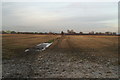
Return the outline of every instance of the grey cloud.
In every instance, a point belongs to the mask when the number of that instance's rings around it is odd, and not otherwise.
[[[88,3],[67,3],[69,4],[64,3],[64,6],[61,2],[58,6],[58,3],[44,3],[44,5],[41,3],[4,3],[3,6],[3,16],[2,14],[3,20],[3,29],[8,30],[6,29],[21,31],[45,31],[43,32],[49,31],[53,31],[58,32],[61,30],[74,29],[77,31],[81,30],[88,31],[93,29],[94,30],[99,30],[104,29],[110,27],[114,27],[112,26],[113,25],[109,26],[105,24],[110,24],[112,23],[108,21],[110,20],[114,21],[113,24],[117,19],[117,7],[115,6],[116,7],[112,6],[117,4],[111,3]]]

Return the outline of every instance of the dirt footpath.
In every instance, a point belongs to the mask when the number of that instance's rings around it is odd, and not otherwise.
[[[117,62],[118,62],[117,48],[117,44],[116,39],[109,38],[111,39],[105,38],[98,38],[79,36],[62,36],[61,38],[56,40],[48,49],[42,52],[37,53],[33,53],[27,54],[22,59],[6,60],[3,61],[3,77],[7,78],[14,77],[19,77],[24,78],[28,77],[35,78],[118,78],[118,66]]]

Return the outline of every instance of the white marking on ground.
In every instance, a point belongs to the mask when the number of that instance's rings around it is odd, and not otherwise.
[[[28,52],[29,50],[30,49],[26,49],[25,52]]]
[[[35,46],[37,47],[33,50],[38,51],[42,51],[49,47],[49,46],[53,44],[51,43],[42,43]],[[31,51],[30,50],[30,49],[26,49],[25,52]]]

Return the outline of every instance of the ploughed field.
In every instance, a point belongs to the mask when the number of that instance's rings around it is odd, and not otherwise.
[[[23,37],[21,38],[20,36],[16,35],[17,36],[11,35],[3,35],[3,58],[5,57],[5,59],[3,61],[3,77],[8,78],[12,77],[19,78],[24,78],[28,77],[33,78],[118,78],[118,36],[101,36],[91,35],[93,36],[87,35],[62,35],[64,36],[56,35],[31,35],[33,36],[27,35],[22,35]],[[37,44],[51,40],[52,39],[54,39],[54,41],[52,45],[44,51],[35,53],[34,52],[26,53],[22,49],[17,52],[17,48],[27,45],[24,49],[27,47],[33,46]],[[15,55],[22,54],[25,56],[23,57],[18,58],[6,59],[6,58],[10,53],[12,46],[13,46],[16,52],[17,53],[14,52]],[[10,41],[13,37],[17,39],[19,40]],[[8,50],[9,50],[7,53],[5,52]],[[15,44],[17,45],[12,45]]]

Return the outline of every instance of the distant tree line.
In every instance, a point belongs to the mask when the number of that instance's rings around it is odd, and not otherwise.
[[[96,32],[92,31],[88,33],[81,32],[77,33],[73,30],[67,30],[67,33],[62,32],[64,31],[60,32],[63,34],[64,33],[64,35],[120,35],[115,32],[109,32],[109,31],[104,33],[102,32]]]
[[[2,34],[53,34],[54,35],[59,33],[47,32],[49,33],[45,32],[44,33],[42,32],[22,32],[10,31],[2,31]]]
[[[77,33],[73,30],[67,30],[67,33],[66,33],[62,31],[60,32],[62,33],[47,32],[49,33],[45,32],[44,33],[42,32],[23,32],[9,31],[2,31],[2,34],[45,34],[49,35],[47,34],[52,35],[50,34],[55,35],[61,35],[59,34],[64,35],[120,35],[115,32],[104,32],[106,33],[100,32],[96,32],[92,31],[88,33],[81,32]]]

